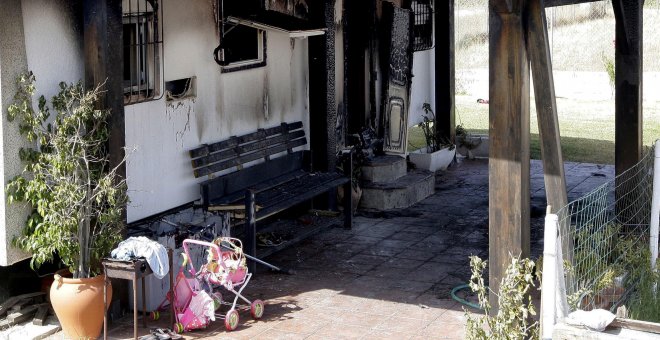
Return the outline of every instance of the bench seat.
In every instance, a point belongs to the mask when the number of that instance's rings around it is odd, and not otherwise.
[[[350,158],[343,174],[336,171],[322,172],[312,171],[310,151],[301,150],[293,151],[296,147],[304,146],[307,142],[301,121],[289,124],[284,123],[280,126],[260,130],[253,133],[202,146],[190,151],[194,177],[208,176],[212,177],[200,183],[202,205],[208,210],[227,210],[223,208],[241,207],[245,216],[245,252],[250,255],[256,255],[256,222],[272,216],[285,210],[324,194],[329,194],[331,207],[335,205],[334,198],[337,188],[341,186],[350,191],[352,170]],[[350,228],[352,224],[351,194],[344,201],[345,227]],[[215,177],[216,172],[231,170],[231,172]],[[252,164],[260,159],[264,161],[257,164]],[[254,271],[253,264],[250,269]]]

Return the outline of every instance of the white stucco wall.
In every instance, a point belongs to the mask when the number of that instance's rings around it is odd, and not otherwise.
[[[69,83],[76,82],[82,79],[84,74],[82,29],[74,12],[74,6],[70,0],[22,0],[22,6],[26,49],[27,53],[28,69],[34,72],[37,82],[37,95],[44,95],[48,101],[59,91],[59,83],[63,81]]]
[[[223,74],[213,59],[212,51],[219,44],[211,1],[202,0],[188,1],[164,0],[164,81],[196,76],[196,98],[170,102],[162,100],[125,106],[127,148],[137,148],[129,157],[127,172],[131,201],[127,214],[129,222],[149,216],[200,198],[197,184],[205,178],[194,180],[187,151],[204,143],[213,142],[286,122],[302,120],[309,137],[309,123],[307,84],[307,40],[293,40],[281,33],[267,32],[267,66],[259,68]]]
[[[421,122],[424,114],[421,106],[425,103],[430,103],[433,108],[435,107],[435,96],[434,92],[435,86],[434,82],[435,62],[435,56],[434,49],[430,50],[415,52],[413,62],[413,76],[411,90],[410,108],[408,122],[409,127]]]
[[[3,116],[16,90],[14,83],[18,74],[30,70],[36,75],[37,96],[42,95],[49,99],[58,92],[60,81],[73,82],[80,80],[83,74],[82,53],[82,36],[72,2],[65,0],[40,1],[36,0],[20,0],[4,3],[0,10],[0,18],[7,27],[0,30],[4,36],[0,41],[1,56],[0,67],[2,73],[0,106]],[[26,205],[7,205],[3,194],[0,203],[0,265],[9,265],[29,256],[10,245],[11,240],[22,231],[29,209]],[[0,158],[2,162],[0,172],[3,176],[2,186],[3,190],[8,180],[21,172],[22,166],[17,151],[28,143],[19,135],[17,126],[3,119],[1,126]]]

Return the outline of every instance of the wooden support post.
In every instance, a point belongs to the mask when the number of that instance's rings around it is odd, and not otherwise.
[[[544,6],[542,0],[530,0],[526,1],[527,51],[530,61],[534,84],[535,97],[543,163],[545,185],[547,204],[552,206],[554,212],[567,204],[566,185],[561,145],[551,57]]]
[[[530,176],[529,65],[526,51],[522,15],[523,0],[489,0],[489,30],[490,34],[489,47],[490,102],[489,113],[490,129],[489,133],[490,147],[489,173],[489,286],[494,291],[498,290],[511,256],[529,257],[530,233],[530,197],[529,184]],[[491,304],[496,312],[498,304],[496,295],[491,293],[490,298]]]
[[[109,138],[110,166],[113,167],[120,163],[124,156],[125,138],[125,129],[123,99],[123,35],[122,0],[84,0],[83,8],[84,54],[85,70],[85,86],[89,91],[102,83],[104,93],[101,97],[100,107],[112,110],[109,119],[110,134]],[[123,165],[118,173],[125,178],[125,167]]]
[[[642,82],[643,68],[642,64],[643,48],[643,0],[612,0],[616,21],[615,62],[615,171],[617,176],[634,165],[641,159],[643,142],[642,135],[643,125],[642,116]]]
[[[123,98],[123,33],[122,0],[83,0],[82,6],[83,14],[83,31],[85,76],[84,83],[86,89],[90,90],[101,84],[104,84],[99,108],[111,109],[111,114],[108,119],[110,133],[108,145],[110,156],[110,168],[118,165],[124,157],[125,137],[125,128]],[[128,302],[128,290],[127,283],[122,280],[116,280],[113,286],[116,295],[124,306]],[[125,165],[118,167],[118,174],[125,179],[126,173]],[[123,217],[125,222],[126,216],[124,212]]]
[[[257,257],[256,250],[256,216],[255,193],[251,190],[246,190],[245,197],[245,239],[244,241],[245,253],[253,257]],[[256,268],[256,262],[252,261],[248,261],[248,271],[255,274]]]
[[[447,0],[446,3],[442,2],[436,2],[435,15],[435,105],[436,124],[438,122],[438,133],[442,136],[446,137],[453,141],[455,137],[455,57],[454,0]]]

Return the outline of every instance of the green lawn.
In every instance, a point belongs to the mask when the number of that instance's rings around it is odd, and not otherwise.
[[[558,98],[557,103],[559,111],[559,118],[562,148],[564,160],[569,161],[608,164],[614,164],[614,106],[613,101],[593,101]],[[457,111],[456,120],[457,124],[461,124],[472,133],[488,134],[488,105],[478,104],[474,98],[469,96],[456,96]],[[644,102],[644,145],[651,145],[653,141],[660,138],[660,105],[656,102]],[[536,112],[532,100],[530,129],[531,133],[531,159],[541,159]],[[421,129],[414,127],[409,130],[409,150],[414,150],[425,145]]]

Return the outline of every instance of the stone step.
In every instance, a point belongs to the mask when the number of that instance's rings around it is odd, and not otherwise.
[[[407,168],[406,159],[399,156],[388,155],[384,156],[379,156],[369,160],[366,164],[362,166],[362,180],[367,182],[382,183],[387,183],[395,181],[407,174]]]
[[[406,208],[426,198],[434,193],[435,181],[435,175],[431,172],[423,170],[415,170],[410,172],[406,175],[393,182],[365,183],[362,189],[362,196],[359,207],[362,209],[371,210],[384,211],[393,209]]]

